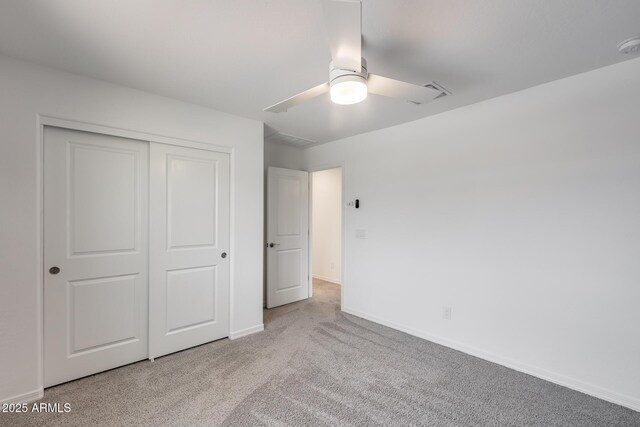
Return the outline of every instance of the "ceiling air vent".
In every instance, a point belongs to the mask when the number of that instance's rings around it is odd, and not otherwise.
[[[431,82],[431,83],[425,85],[425,87],[426,87],[437,90],[441,92],[441,94],[434,99],[438,99],[446,96],[451,95],[451,92],[435,82]]]
[[[316,143],[316,141],[314,141],[291,135],[279,132],[276,132],[272,134],[265,137],[265,142],[269,142],[283,144],[302,148]]]
[[[438,99],[446,96],[451,95],[451,92],[434,82],[430,82],[432,83],[425,84],[424,87],[435,90],[440,92],[442,92],[433,98],[434,99]],[[422,103],[409,100],[408,102],[417,105],[422,105]]]

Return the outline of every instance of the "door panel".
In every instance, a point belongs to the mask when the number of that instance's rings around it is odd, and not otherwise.
[[[167,155],[167,179],[168,248],[173,249],[200,246],[206,246],[215,247],[216,205],[216,194],[217,180],[216,173],[217,161],[213,159],[202,159],[195,157],[184,157],[173,155]]]
[[[267,307],[270,308],[304,299],[309,297],[308,245],[309,240],[308,221],[308,172],[269,167],[268,171],[267,200]]]
[[[147,358],[147,251],[148,144],[140,141],[45,126],[44,139],[44,366],[45,387],[53,385]],[[59,273],[51,274],[49,268],[59,267]]]
[[[135,340],[137,331],[136,300],[137,274],[70,282],[68,291],[71,311],[70,322],[70,354],[75,355],[83,351],[92,350],[128,340]],[[94,321],[99,318],[99,322]]]
[[[229,332],[229,259],[227,255],[230,237],[229,207],[229,154],[151,143],[150,166],[151,185],[150,192],[150,357],[153,358],[228,336]]]
[[[301,265],[303,262],[301,249],[279,250],[274,251],[277,258],[278,271],[277,291],[289,290],[295,288],[308,285],[304,282],[304,278],[301,274]]]
[[[280,237],[289,236],[295,237],[300,235],[301,231],[301,208],[300,204],[302,180],[298,174],[292,175],[285,174],[282,172],[277,172],[274,179],[277,181],[276,199],[277,207],[276,211],[277,225],[277,230],[276,235]]]
[[[139,161],[137,152],[120,150],[115,147],[95,146],[71,142],[69,146],[70,153],[69,226],[71,255],[82,255],[107,252],[116,253],[136,250],[138,218],[136,214],[137,202],[137,170]]]
[[[167,272],[167,333],[171,334],[190,327],[197,326],[210,322],[216,322],[216,309],[217,295],[216,266],[203,267],[176,270]]]

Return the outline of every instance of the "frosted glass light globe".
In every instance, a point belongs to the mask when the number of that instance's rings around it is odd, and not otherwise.
[[[355,75],[348,75],[337,78],[331,82],[330,95],[332,102],[342,105],[349,105],[359,103],[366,99],[368,91],[366,81],[363,77]]]

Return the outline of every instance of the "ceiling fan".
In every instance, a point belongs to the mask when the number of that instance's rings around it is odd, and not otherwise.
[[[366,60],[361,56],[362,27],[361,20],[361,2],[350,0],[322,0],[332,59],[329,68],[329,81],[314,87],[264,109],[264,111],[276,113],[283,112],[308,100],[329,92],[332,102],[343,105],[349,105],[358,103],[366,99],[368,93],[404,100],[417,104],[425,103],[450,93],[433,82],[424,86],[417,85],[373,74],[368,73]]]

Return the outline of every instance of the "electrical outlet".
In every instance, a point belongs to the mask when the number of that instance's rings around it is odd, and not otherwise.
[[[442,315],[443,319],[447,320],[451,320],[452,314],[452,308],[450,307],[445,306],[443,309]]]
[[[335,265],[332,261],[330,267],[332,270],[335,268]]]

